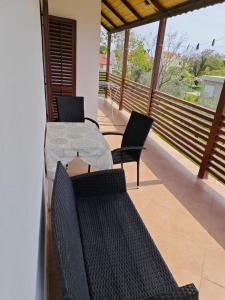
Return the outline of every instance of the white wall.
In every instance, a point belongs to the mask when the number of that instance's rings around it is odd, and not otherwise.
[[[49,13],[56,16],[74,19],[77,21],[77,96],[85,96],[85,115],[91,117],[96,118],[97,107],[98,89],[99,54],[100,19],[101,5],[101,0],[87,0],[89,1],[81,0],[49,0]]]
[[[38,256],[39,249],[42,190],[43,168],[44,164],[43,157],[43,151],[45,120],[45,112],[41,40],[39,2],[38,0],[0,0],[0,145],[0,266],[0,300],[26,300],[41,299],[42,295],[36,288],[41,286],[40,281],[43,277],[38,275],[38,261],[42,261]]]

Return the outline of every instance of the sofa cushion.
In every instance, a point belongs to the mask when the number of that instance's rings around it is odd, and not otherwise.
[[[127,193],[120,193],[110,194],[94,197],[80,197],[77,201],[77,205],[86,271],[91,299],[146,299],[151,296],[171,291],[177,287],[177,285],[137,212]]]

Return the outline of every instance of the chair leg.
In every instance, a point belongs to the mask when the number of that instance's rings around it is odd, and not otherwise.
[[[88,165],[88,173],[90,173],[91,169],[91,165]]]
[[[139,189],[139,180],[140,166],[140,161],[137,161],[137,186]]]

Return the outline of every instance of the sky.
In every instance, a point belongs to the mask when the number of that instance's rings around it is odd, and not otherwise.
[[[166,33],[171,32],[177,31],[181,34],[187,34],[187,45],[190,43],[195,48],[199,42],[200,44],[200,50],[209,49],[214,49],[218,52],[225,55],[225,3],[222,4],[219,4],[198,10],[185,14],[170,18],[168,18],[167,24],[167,28]],[[149,39],[157,34],[158,22],[150,24],[132,29],[133,32],[138,34]],[[215,45],[213,48],[211,45],[213,39],[216,39]]]

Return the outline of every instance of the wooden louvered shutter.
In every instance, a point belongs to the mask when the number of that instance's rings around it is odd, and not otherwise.
[[[49,86],[46,88],[49,89],[48,98],[48,121],[58,121],[58,115],[56,101],[56,96],[64,95],[67,96],[76,96],[76,21],[59,17],[49,16],[48,19],[48,39],[49,43],[48,48],[48,58],[49,78]]]

